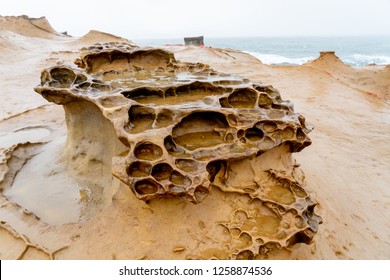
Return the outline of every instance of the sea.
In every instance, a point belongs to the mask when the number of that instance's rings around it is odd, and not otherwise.
[[[300,65],[305,63],[318,57],[320,51],[335,51],[337,56],[345,63],[354,66],[363,66],[371,64],[383,65],[390,64],[390,36],[361,36],[359,37],[245,37],[241,38],[237,37],[233,38],[204,38],[205,46],[234,49],[246,52],[261,60],[263,63],[273,65]],[[184,44],[184,38],[172,38],[170,39],[146,39],[134,40],[134,42],[140,45],[160,46],[170,44]]]

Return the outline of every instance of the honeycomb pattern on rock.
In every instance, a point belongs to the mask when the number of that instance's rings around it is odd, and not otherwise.
[[[131,188],[136,197],[145,201],[170,197],[181,197],[197,204],[205,199],[213,186],[224,192],[243,195],[248,200],[247,209],[236,210],[229,221],[219,224],[230,236],[234,249],[230,256],[239,259],[248,259],[265,252],[272,246],[287,247],[299,242],[310,243],[321,220],[314,212],[314,205],[303,187],[303,176],[290,156],[292,152],[298,152],[312,143],[307,135],[311,130],[303,116],[294,112],[292,104],[288,101],[283,101],[278,91],[269,85],[252,82],[246,79],[216,72],[207,65],[199,63],[185,63],[176,61],[172,53],[156,48],[143,48],[123,43],[95,44],[85,50],[75,62],[79,67],[57,66],[44,70],[41,75],[41,85],[34,89],[48,100],[63,105],[75,101],[87,101],[93,103],[113,125],[117,138],[127,147],[126,151],[113,157],[112,173]]]

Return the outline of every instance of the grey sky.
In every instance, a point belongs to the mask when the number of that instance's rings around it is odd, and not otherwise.
[[[57,31],[67,31],[74,36],[80,36],[92,29],[113,33],[130,39],[153,38],[173,38],[177,37],[203,35],[211,37],[270,36],[307,36],[362,35],[390,35],[390,0],[290,0],[227,0],[223,1],[215,0],[194,0],[190,1],[170,0],[107,0],[103,1],[83,0],[66,0],[62,1],[46,0],[1,0],[0,7],[0,15],[19,15],[24,14],[34,17],[45,16]]]

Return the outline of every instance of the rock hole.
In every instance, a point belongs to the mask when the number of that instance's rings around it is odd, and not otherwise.
[[[127,61],[129,56],[128,54],[120,52],[111,52],[113,53],[108,53],[106,54],[107,58],[110,62],[111,63],[115,61],[117,61],[122,60]]]
[[[206,169],[209,174],[209,181],[212,182],[213,182],[217,174],[222,170],[223,173],[226,169],[226,162],[222,160],[216,160],[218,161],[213,161],[209,163],[206,167]]]
[[[167,97],[176,96],[175,88],[168,88],[165,92],[164,96]]]
[[[230,232],[233,237],[237,237],[241,234],[241,230],[238,228],[234,228],[230,229]]]
[[[89,82],[84,82],[80,84],[77,86],[77,87],[84,90],[88,89],[91,85],[91,83]]]
[[[167,110],[162,110],[162,111],[158,113],[156,121],[156,126],[159,127],[165,127],[171,125],[173,121],[173,115],[171,111]]]
[[[182,85],[184,86],[180,86],[176,88],[176,94],[179,95],[188,94],[190,93],[190,89],[189,85]]]
[[[148,142],[144,142],[146,143],[138,144],[136,147],[134,151],[134,156],[139,159],[147,160],[152,161],[152,160],[156,160],[162,156],[163,155],[163,151],[161,147],[155,144]]]
[[[304,191],[305,190],[296,184],[294,183],[292,184],[291,185],[291,189],[294,193],[297,196],[301,198],[303,198],[307,196],[307,193]]]
[[[257,128],[262,130],[266,132],[266,133],[270,133],[274,132],[277,128],[277,125],[275,123],[266,121],[267,122],[261,122],[257,124],[256,125]]]
[[[83,82],[87,81],[87,77],[81,74],[78,74],[76,78],[74,83],[77,84],[81,84]]]
[[[255,127],[248,129],[245,134],[246,138],[253,142],[255,142],[261,140],[264,136],[264,135],[263,131]]]
[[[219,99],[219,104],[220,102],[221,107],[226,108],[231,108],[233,107],[229,104],[228,99],[227,97],[224,97]]]
[[[93,82],[95,83],[93,83],[89,86],[94,89],[96,89],[102,91],[108,91],[110,90],[110,86],[99,82],[100,83]]]
[[[145,195],[149,195],[157,193],[160,187],[157,183],[152,180],[148,179],[143,180],[139,181],[135,184],[135,186],[134,188],[136,193],[142,196]]]
[[[286,187],[279,183],[276,183],[273,187],[268,189],[267,194],[266,192],[267,197],[279,203],[286,204],[291,204],[295,202],[295,197],[293,193],[290,189],[289,187]]]
[[[235,108],[250,108],[248,109],[254,108],[255,102],[256,104],[257,93],[255,90],[251,89],[238,89],[233,92],[228,98],[228,103],[234,107]]]
[[[248,250],[244,250],[244,251],[239,252],[236,257],[236,260],[252,260],[254,259],[254,255],[252,251]]]
[[[149,163],[141,162],[133,162],[128,168],[127,170],[127,174],[132,177],[146,177],[146,176],[150,175],[151,170],[151,166]]]
[[[277,100],[281,100],[279,91],[272,87],[273,86],[267,85],[260,85],[255,87],[258,91],[266,93],[271,97],[275,98]]]
[[[263,245],[265,243],[263,239],[262,238],[258,238],[255,240],[258,244]]]
[[[172,183],[178,185],[180,185],[189,186],[191,183],[190,179],[180,173],[176,171],[173,171],[170,176],[169,178]]]
[[[139,89],[134,89],[136,90],[122,92],[122,93],[125,97],[136,101],[140,103],[153,103],[153,100],[157,98],[161,98],[165,97],[163,92],[164,91],[147,88],[137,88]]]
[[[297,131],[296,136],[298,141],[302,142],[303,141],[306,139],[306,135],[301,128],[298,128]]]
[[[49,86],[52,87],[63,87],[60,82],[56,81],[57,80],[53,80],[49,82]]]
[[[299,229],[301,229],[305,227],[305,222],[303,218],[299,216],[298,216],[296,217],[295,218],[295,226]]]
[[[286,242],[289,245],[287,246],[291,246],[297,243],[301,243],[310,244],[312,239],[303,232],[299,232],[294,235]]]
[[[245,131],[241,129],[237,132],[237,137],[239,138],[243,138],[245,135]]]
[[[197,184],[196,185],[200,183],[201,181],[201,179],[197,176],[198,177],[194,177],[193,180],[193,184]]]
[[[228,133],[225,138],[225,141],[228,143],[232,143],[234,140],[234,136],[230,133]]]
[[[213,85],[212,83],[196,81],[192,83],[187,85],[179,86],[176,91],[177,95],[192,93],[190,94],[204,93],[208,95],[211,95],[218,94],[222,93],[222,89]]]
[[[247,220],[248,218],[248,216],[246,212],[242,210],[237,210],[234,214],[235,219],[240,222],[243,222]]]
[[[183,171],[191,173],[196,171],[197,169],[197,162],[193,160],[189,159],[176,159],[175,163],[178,168]]]
[[[183,147],[190,150],[194,150],[199,148],[210,147],[218,145],[224,143],[223,136],[222,138],[221,134],[225,135],[222,131],[227,129],[229,126],[224,115],[220,113],[214,112],[197,112],[191,114],[183,119],[179,124],[174,127],[172,133],[174,142]]]
[[[142,50],[136,51],[132,53],[129,59],[132,64],[146,69],[149,70],[155,69],[159,67],[166,67],[170,62],[175,61],[175,59],[173,54],[161,49],[154,49],[150,50]]]
[[[238,122],[236,116],[232,114],[228,114],[230,115],[227,115],[227,119],[228,123],[232,126],[237,126]]]
[[[209,191],[208,189],[202,186],[198,186],[195,190],[194,195],[196,201],[194,202],[198,203],[204,200],[207,195],[208,195]]]
[[[273,103],[272,99],[266,94],[265,93],[261,93],[259,96],[258,102],[258,106],[261,108],[267,109],[271,108],[271,107]]]
[[[281,130],[277,130],[269,134],[269,135],[273,140],[277,142],[280,141],[284,140],[282,131]]]
[[[295,130],[291,127],[286,127],[282,132],[282,136],[284,140],[290,140],[294,138],[295,134]]]
[[[66,68],[53,68],[50,72],[52,78],[55,80],[59,82],[61,87],[68,87],[74,82],[76,77],[75,73],[71,70]]]
[[[129,111],[129,117],[130,121],[134,122],[147,119],[148,120],[154,121],[155,117],[155,113],[154,109],[142,106],[141,106],[135,105],[137,106],[132,106]]]
[[[259,247],[259,253],[263,255],[265,255],[270,252],[281,249],[283,247],[277,242],[269,242],[264,245]]]
[[[239,237],[240,243],[241,241],[240,247],[243,248],[247,247],[252,245],[252,239],[251,235],[247,234],[249,233],[243,232],[242,232]]]
[[[229,236],[230,234],[229,230],[225,225],[221,224],[217,224],[215,228],[216,232],[220,235],[222,235]]]
[[[169,187],[169,191],[173,194],[175,195],[186,194],[186,189],[180,186],[174,185],[170,185]]]
[[[164,140],[164,145],[166,149],[171,156],[182,156],[185,154],[184,150],[180,147],[177,146],[174,142],[171,136],[167,136]]]
[[[173,169],[169,164],[165,163],[162,163],[155,165],[152,170],[152,175],[156,180],[160,181],[164,180],[169,179],[173,170]]]
[[[273,109],[281,110],[290,111],[290,107],[288,105],[277,103],[273,103],[272,106]]]
[[[131,107],[128,114],[129,116],[129,126],[124,128],[129,132],[134,133],[138,133],[146,130],[152,128],[152,124],[153,124],[156,117],[154,109],[142,106],[141,106],[136,105]]]

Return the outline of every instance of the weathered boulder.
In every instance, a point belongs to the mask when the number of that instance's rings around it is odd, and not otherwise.
[[[270,85],[255,83],[243,78],[216,72],[207,65],[177,62],[172,52],[156,48],[143,48],[127,43],[96,44],[84,50],[75,63],[80,67],[64,66],[55,66],[43,71],[41,75],[41,84],[34,89],[47,100],[64,106],[68,130],[68,139],[65,151],[70,166],[80,174],[91,168],[102,170],[102,176],[110,177],[111,173],[129,187],[136,197],[147,202],[158,199],[185,199],[202,207],[202,202],[215,188],[226,194],[226,200],[217,202],[222,206],[229,204],[225,219],[212,226],[218,246],[202,243],[206,247],[189,257],[200,258],[224,258],[251,259],[265,254],[272,248],[292,247],[297,242],[311,243],[321,219],[314,212],[315,203],[310,199],[303,185],[304,176],[290,154],[299,151],[312,143],[307,135],[311,130],[303,116],[295,113],[290,102],[282,100],[279,92]]]

